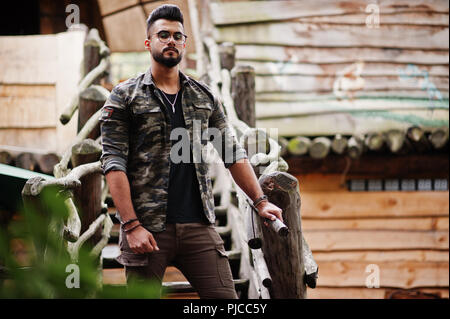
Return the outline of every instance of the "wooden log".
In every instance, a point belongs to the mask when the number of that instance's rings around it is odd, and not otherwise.
[[[253,265],[259,281],[264,287],[269,288],[272,286],[272,279],[269,272],[263,253],[261,249],[253,249],[252,248],[251,253],[253,260]]]
[[[288,141],[285,137],[279,136],[278,139],[278,143],[281,147],[280,154],[281,157],[288,155],[287,144],[288,146]]]
[[[402,130],[397,130],[393,129],[395,130],[390,130],[385,133],[386,139],[386,143],[392,153],[406,153],[407,149],[411,148],[406,139],[406,132]]]
[[[251,127],[255,127],[255,76],[254,69],[250,67],[244,66],[235,66],[231,72],[232,82],[231,93],[234,103],[235,108],[238,118],[244,122]]]
[[[83,128],[86,123],[91,117],[94,114],[100,109],[101,109],[106,99],[104,94],[100,93],[97,86],[90,86],[90,87],[82,91],[79,98],[80,100],[78,118],[78,132]],[[100,127],[99,122],[89,134],[86,138],[95,139],[100,136]]]
[[[59,163],[60,159],[58,155],[54,153],[48,153],[46,154],[36,155],[36,159],[39,169],[42,173],[49,174],[53,174],[53,170],[55,165]]]
[[[300,197],[297,180],[291,175],[283,172],[275,172],[268,175],[264,175],[260,177],[259,181],[264,193],[268,196],[269,200],[283,210],[283,220],[290,230],[287,237],[281,237],[272,230],[266,227],[262,228],[263,238],[263,244],[262,248],[272,280],[271,298],[306,298],[306,285],[304,281],[304,263],[302,253],[302,240],[300,212]]]
[[[330,150],[331,143],[330,139],[329,139],[325,137],[318,137],[314,139],[313,139],[310,146],[309,150],[309,154],[312,158],[319,159],[325,158],[328,154]]]
[[[449,136],[449,129],[448,127],[444,127],[442,128],[438,128],[432,131],[432,132],[429,137],[429,139],[434,148],[439,149],[443,148],[448,142]]]
[[[354,135],[349,139],[348,143],[347,154],[353,159],[357,159],[361,156],[364,151],[363,137],[362,136]]]
[[[268,23],[261,25],[244,25],[225,27],[220,27],[215,29],[215,38],[217,42],[232,42],[236,44],[256,44],[290,46],[331,47],[377,47],[381,48],[386,47],[404,49],[446,49],[448,46],[449,27],[420,26],[386,25],[382,24],[377,28],[370,28],[347,25],[320,24],[293,22],[284,22],[282,23]]]
[[[15,160],[15,166],[21,168],[28,170],[34,171],[37,169],[38,165],[36,158],[36,157],[33,153],[27,152],[22,153],[18,154]]]
[[[376,133],[371,133],[366,136],[364,140],[365,145],[369,150],[374,151],[379,151],[383,148],[385,140],[385,139],[384,135],[378,132],[374,132]]]
[[[334,153],[339,154],[339,155],[342,154],[346,151],[348,143],[348,139],[340,134],[336,134],[333,139],[331,143],[331,149],[332,149]]]
[[[336,80],[336,76],[302,75],[256,75],[256,84],[255,89],[257,93],[268,92],[287,92],[310,93],[318,91],[327,92],[333,91],[334,84]],[[355,92],[364,90],[375,91],[387,91],[391,90],[396,91],[402,90],[417,91],[423,91],[420,82],[425,80],[419,76],[408,81],[403,81],[399,80],[399,76],[386,76],[377,76],[365,77],[363,85],[358,82],[348,81],[349,93],[353,86],[356,87]],[[448,76],[429,76],[429,82],[435,86],[435,91],[442,92],[448,92],[449,82]],[[434,92],[430,88],[430,94]]]
[[[350,14],[360,14],[367,6],[367,2],[359,0],[354,1],[350,4],[344,1],[317,1],[306,5],[300,2],[291,0],[279,3],[271,1],[260,1],[256,7],[253,2],[249,1],[215,2],[211,3],[211,16],[215,25],[225,25],[247,23],[289,20],[299,18],[308,18],[312,17],[319,18],[337,19],[346,17]],[[390,0],[379,3],[380,12],[395,17],[399,14],[405,13],[414,13],[418,12],[426,14],[435,13],[448,13],[448,6],[443,2],[435,2],[424,5],[421,1],[415,0],[405,3],[394,0]],[[361,24],[365,24],[366,16],[361,19]],[[344,23],[348,23],[344,19]]]
[[[361,114],[368,115],[372,112],[390,112],[394,111],[411,112],[418,111],[422,112],[426,111],[437,110],[448,111],[448,102],[444,100],[439,101],[435,104],[431,106],[428,99],[419,100],[417,99],[397,99],[393,98],[377,99],[368,99],[352,101],[342,99],[337,101],[335,96],[333,100],[326,100],[304,101],[293,102],[288,101],[282,102],[257,101],[256,106],[256,115],[258,119],[287,117],[292,116],[303,116],[325,114],[351,113],[355,115]]]
[[[292,155],[304,155],[308,153],[310,148],[311,142],[310,138],[301,136],[299,136],[293,138],[289,140],[287,147],[288,152]]]
[[[77,205],[81,221],[81,233],[84,233],[97,218],[101,213],[102,208],[101,201],[102,190],[101,192],[102,174],[100,173],[93,173],[81,178],[81,187],[74,192],[75,204]],[[83,164],[99,161],[101,153],[101,146],[91,139],[87,139],[82,142],[73,146],[72,149],[72,164],[74,168]],[[101,238],[101,229],[98,229],[95,234],[88,240],[88,244],[93,247]]]
[[[432,65],[444,65],[449,63],[449,57],[448,52],[437,50],[404,49],[388,48],[374,48],[370,47],[346,48],[339,47],[337,48],[291,47],[264,45],[259,45],[244,44],[240,45],[236,45],[236,60],[243,60],[266,61],[276,62],[307,63],[313,64],[354,63],[357,57],[361,60],[367,63],[393,63],[412,64],[419,65],[423,64]]]
[[[226,69],[230,71],[234,68],[235,64],[235,51],[236,51],[233,43],[229,42],[225,42],[219,45],[219,52],[221,63],[221,67]]]
[[[416,151],[421,153],[424,152],[431,150],[431,145],[430,141],[426,138],[425,132],[421,127],[417,126],[412,126],[408,129],[406,134],[409,140]]]
[[[0,151],[0,162],[1,164],[12,165],[14,160],[11,154],[7,151]]]
[[[341,71],[345,69],[354,63],[330,63],[326,64],[320,63],[303,63],[291,61],[264,62],[260,61],[239,59],[236,63],[253,66],[256,75],[304,75],[327,76],[334,76]],[[399,76],[402,69],[405,69],[405,65],[401,63],[373,62],[365,62],[360,74],[362,77],[373,76]],[[429,76],[449,76],[449,69],[442,65],[414,64],[423,72],[427,72]]]

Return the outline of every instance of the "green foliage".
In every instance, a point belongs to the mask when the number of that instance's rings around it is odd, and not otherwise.
[[[67,251],[67,243],[62,237],[63,222],[68,218],[68,211],[64,203],[64,199],[58,195],[58,189],[47,188],[41,194],[38,201],[31,203],[25,203],[25,207],[20,212],[18,218],[12,221],[7,229],[0,229],[0,269],[4,269],[0,274],[0,298],[160,298],[159,287],[156,283],[148,282],[133,283],[126,287],[102,286],[101,281],[102,272],[100,259],[90,255],[90,249],[85,245],[81,247],[77,261],[72,261]],[[25,267],[19,263],[11,248],[12,241],[20,241],[28,250],[27,266]]]

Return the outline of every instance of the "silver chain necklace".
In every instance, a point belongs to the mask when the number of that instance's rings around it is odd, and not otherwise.
[[[168,102],[172,107],[173,113],[175,113],[175,107],[174,107],[176,103],[177,99],[177,98],[179,91],[176,93],[175,98],[173,103],[172,104],[166,95],[162,90],[159,91],[161,91]]]

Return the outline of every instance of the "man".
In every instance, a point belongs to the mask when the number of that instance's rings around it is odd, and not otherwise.
[[[183,16],[179,8],[173,5],[163,5],[154,10],[147,21],[147,38],[144,43],[151,56],[151,68],[145,73],[121,83],[114,88],[104,106],[101,118],[101,129],[103,149],[101,160],[104,173],[113,199],[121,220],[120,245],[121,253],[117,260],[126,267],[127,282],[141,278],[157,280],[161,283],[167,264],[174,264],[185,276],[196,290],[201,298],[236,298],[231,272],[221,239],[214,227],[214,201],[207,163],[193,159],[197,144],[193,133],[200,124],[202,130],[215,128],[222,136],[222,145],[216,146],[224,162],[236,182],[255,203],[262,218],[282,219],[280,209],[266,200],[244,151],[231,134],[220,102],[214,97],[206,86],[184,75],[177,67],[183,56],[187,38],[184,33]],[[187,160],[180,162],[175,160],[174,146],[189,139]],[[176,129],[187,134],[172,134]]]

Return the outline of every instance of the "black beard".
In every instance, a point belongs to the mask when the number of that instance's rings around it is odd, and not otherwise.
[[[156,53],[152,54],[154,59],[159,63],[169,68],[171,68],[179,64],[182,58],[182,54],[178,54],[178,56],[176,57],[164,57],[163,52],[158,52],[160,53]]]

